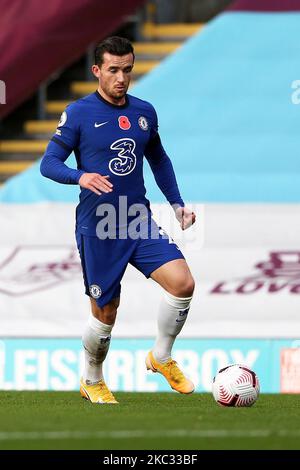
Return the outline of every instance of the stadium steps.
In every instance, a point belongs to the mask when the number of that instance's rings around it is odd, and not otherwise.
[[[16,174],[23,171],[27,169],[32,165],[34,161],[27,160],[24,160],[20,161],[0,161],[0,183],[3,183],[7,179],[13,174]]]
[[[9,177],[28,168],[32,163],[44,153],[49,139],[57,127],[57,121],[59,116],[71,101],[87,94],[94,92],[97,87],[97,81],[72,81],[69,86],[70,94],[70,100],[55,100],[46,102],[46,112],[49,119],[40,121],[32,120],[26,121],[23,126],[23,136],[18,140],[3,140],[0,144],[0,183],[5,181]],[[150,71],[159,64],[161,60],[181,46],[184,41],[197,32],[202,26],[202,24],[170,24],[158,25],[148,22],[141,27],[143,40],[134,44],[136,59],[134,69],[133,79],[131,86],[142,76]]]
[[[66,107],[71,101],[62,100],[60,101],[55,100],[51,101],[47,101],[46,104],[46,111],[48,115],[57,114],[61,114],[64,110]]]
[[[187,24],[183,23],[165,24],[155,24],[150,22],[146,22],[142,27],[142,34],[145,39],[150,41],[155,40],[165,41],[176,40],[184,40],[193,35],[197,32],[203,27],[203,23],[195,23]]]
[[[161,41],[156,42],[150,41],[145,42],[138,42],[133,44],[135,52],[137,62],[139,59],[144,60],[148,59],[156,60],[160,60],[169,54],[173,53],[182,43],[182,41],[163,42]]]
[[[34,120],[26,121],[24,125],[24,132],[29,135],[35,135],[35,137],[38,137],[42,135],[46,135],[53,134],[55,131],[57,127],[58,122],[56,118],[55,120],[50,120],[36,121]]]
[[[28,153],[39,154],[43,153],[48,143],[48,140],[4,140],[0,142],[0,153],[23,153],[27,154]],[[2,163],[6,163],[3,160]]]
[[[0,183],[4,182],[8,179],[20,172],[28,169],[44,152],[48,144],[48,140],[2,140],[0,143]]]
[[[0,182],[5,182],[8,178],[29,168],[36,160],[39,157],[43,154],[48,144],[48,140],[4,140],[0,142]]]

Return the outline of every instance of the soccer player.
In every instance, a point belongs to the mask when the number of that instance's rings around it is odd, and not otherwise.
[[[129,263],[162,286],[164,293],[158,316],[158,334],[153,348],[146,357],[146,368],[163,375],[173,389],[181,393],[188,394],[194,392],[194,385],[183,373],[171,356],[172,347],[186,320],[194,289],[194,281],[184,257],[179,249],[152,218],[143,178],[143,156],[148,160],[157,184],[171,205],[183,231],[195,222],[195,215],[185,205],[180,195],[172,165],[161,143],[156,112],[152,105],[127,93],[134,64],[134,49],[128,40],[114,36],[98,44],[95,50],[95,63],[91,69],[98,81],[97,91],[69,105],[62,115],[55,134],[49,143],[41,164],[42,175],[62,184],[79,184],[81,188],[80,201],[76,211],[76,238],[81,260],[86,293],[90,297],[91,312],[83,337],[83,345],[85,352],[85,366],[80,386],[81,395],[93,403],[118,403],[106,385],[102,374],[102,365],[107,354],[120,300],[121,280]],[[71,169],[64,163],[73,150],[77,161],[77,169]]]

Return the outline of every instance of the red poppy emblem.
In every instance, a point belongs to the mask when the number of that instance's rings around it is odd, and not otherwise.
[[[119,127],[124,130],[128,130],[131,126],[131,124],[127,116],[119,116],[118,120],[119,124]]]

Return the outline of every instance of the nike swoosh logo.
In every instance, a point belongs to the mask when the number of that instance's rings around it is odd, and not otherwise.
[[[95,127],[96,128],[100,127],[108,123],[110,121],[108,121],[98,124],[97,125],[96,121],[94,125]]]

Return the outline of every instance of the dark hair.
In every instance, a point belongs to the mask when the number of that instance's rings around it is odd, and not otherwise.
[[[132,45],[130,41],[125,38],[120,37],[116,36],[108,37],[97,45],[94,52],[95,60],[95,64],[101,66],[103,62],[103,56],[105,52],[107,52],[113,55],[122,56],[131,53],[133,54],[133,59],[135,58],[134,54],[134,50]]]

